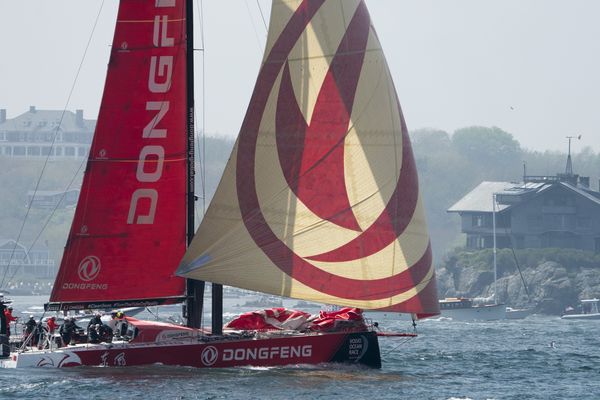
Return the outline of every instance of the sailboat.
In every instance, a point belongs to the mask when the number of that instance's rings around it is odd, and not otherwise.
[[[83,343],[54,348],[13,351],[0,365],[6,367],[126,366],[155,364],[203,367],[267,366],[343,362],[381,367],[377,333],[364,321],[329,325],[330,329],[222,330],[222,284],[302,300],[349,307],[359,317],[362,308],[408,313],[420,318],[439,314],[429,240],[410,141],[391,77],[363,0],[273,0],[265,53],[250,104],[219,186],[196,234],[194,235],[194,179],[193,8],[191,0],[131,0],[121,1],[98,121],[72,226],[47,310],[113,309],[183,303],[187,326],[124,317],[128,333],[110,343]],[[212,329],[202,329],[204,284],[212,281]]]
[[[441,313],[443,317],[450,318],[454,321],[487,321],[504,320],[507,316],[507,307],[503,304],[498,302],[497,277],[497,265],[496,220],[496,207],[497,203],[495,192],[492,196],[493,255],[493,269],[494,273],[493,290],[493,302],[489,302],[490,298],[479,299],[465,298],[446,298],[439,301]]]

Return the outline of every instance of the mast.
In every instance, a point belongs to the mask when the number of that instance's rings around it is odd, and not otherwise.
[[[186,103],[187,105],[186,110],[187,146],[187,221],[186,230],[187,244],[189,245],[193,239],[195,226],[194,215],[195,210],[194,159],[194,57],[193,22],[193,0],[185,0],[186,12]],[[187,293],[187,298],[186,302],[187,310],[187,323],[188,327],[200,328],[201,324],[204,290],[205,282],[191,279],[186,279]]]

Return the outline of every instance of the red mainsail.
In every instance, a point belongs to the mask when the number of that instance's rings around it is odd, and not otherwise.
[[[60,304],[60,308],[98,307],[110,305],[163,303],[181,298],[185,290],[185,280],[173,275],[186,247],[186,185],[187,180],[186,81],[185,1],[180,0],[130,0],[121,2],[98,121],[72,226],[50,300],[51,304]]]

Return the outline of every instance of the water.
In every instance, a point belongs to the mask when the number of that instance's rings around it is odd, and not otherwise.
[[[178,367],[78,368],[58,370],[37,369],[0,371],[0,399],[34,398],[39,399],[102,399],[113,398],[144,399],[244,399],[256,398],[277,399],[451,399],[600,399],[600,321],[563,321],[556,317],[532,316],[524,320],[516,321],[469,323],[438,320],[424,321],[418,327],[420,337],[409,341],[399,338],[380,338],[384,368],[377,370],[346,366],[294,366],[282,368],[245,368],[204,370]],[[16,298],[15,308],[42,304],[44,298]],[[406,330],[410,327],[403,321],[389,322],[389,328]]]

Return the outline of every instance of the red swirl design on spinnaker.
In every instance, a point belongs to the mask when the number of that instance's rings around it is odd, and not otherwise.
[[[268,99],[277,78],[296,42],[324,1],[305,1],[298,8],[273,46],[261,69],[253,95],[241,129],[237,152],[236,184],[240,209],[245,226],[255,242],[278,268],[288,275],[313,289],[329,295],[348,299],[369,300],[385,299],[405,292],[424,280],[431,268],[431,251],[429,246],[421,259],[404,271],[395,275],[379,279],[366,281],[338,276],[319,269],[296,254],[281,241],[270,228],[261,210],[256,190],[255,164],[256,147],[260,125]],[[403,156],[400,176],[395,190],[384,211],[374,224],[354,240],[338,249],[311,257],[316,260],[339,261],[358,259],[377,252],[389,245],[402,233],[410,221],[417,204],[418,190],[415,165],[405,124],[399,108],[402,124]],[[435,291],[435,280],[431,279],[418,296],[414,296],[403,303],[389,306],[395,311],[437,310]],[[356,31],[369,33],[370,19],[366,7],[361,0],[341,44],[357,38]],[[351,104],[346,104],[347,114],[351,115]]]

